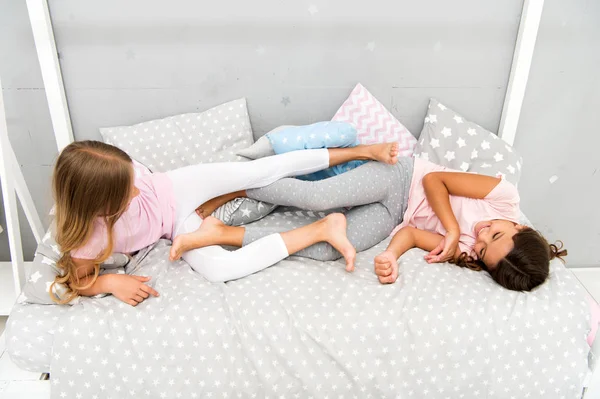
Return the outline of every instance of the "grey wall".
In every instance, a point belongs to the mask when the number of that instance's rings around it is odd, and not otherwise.
[[[463,0],[397,1],[319,0],[312,2],[282,2],[278,0],[203,2],[178,0],[167,3],[156,0],[86,2],[78,0],[49,1],[75,134],[78,139],[99,138],[97,127],[133,123],[178,113],[202,110],[237,97],[247,96],[254,131],[258,135],[280,124],[302,124],[330,118],[355,84],[360,81],[418,137],[428,98],[433,95],[490,130],[497,131],[520,15],[522,1]],[[581,122],[583,98],[591,93],[592,65],[597,66],[597,53],[591,52],[594,39],[585,35],[599,31],[591,26],[592,3],[579,0],[570,3],[548,0],[522,120],[516,148],[524,153],[526,164],[521,188],[525,210],[545,231],[562,236],[572,249],[572,261],[593,263],[588,244],[571,244],[578,239],[581,227],[565,218],[556,219],[549,201],[545,210],[536,202],[563,185],[565,196],[571,193],[568,158],[556,137],[560,132],[571,141],[568,128],[578,132],[592,122]],[[24,4],[1,0],[1,29],[10,30],[0,38],[0,70],[4,78],[4,92],[13,114],[9,129],[35,198],[48,209],[48,166],[55,157],[49,120]],[[562,165],[557,183],[547,184],[549,169]],[[550,154],[556,148],[554,157],[542,157],[538,142],[543,138]],[[568,200],[552,195],[555,205],[565,208]],[[568,53],[568,61],[554,53],[557,48]],[[28,129],[34,140],[23,139]],[[541,114],[550,118],[540,124]],[[11,84],[4,73],[13,74]],[[0,246],[0,256],[8,253]],[[589,201],[588,213],[594,212]],[[547,95],[548,88],[557,92]]]
[[[600,72],[600,2],[589,0],[545,0],[545,6],[515,145],[525,160],[521,182],[519,187],[524,211],[539,229],[551,240],[562,239],[569,251],[568,262],[570,266],[600,266],[600,201],[600,158],[598,150],[600,146]],[[553,184],[548,180],[554,176],[559,177]]]
[[[184,0],[166,2],[154,0],[86,2],[78,0],[51,1],[51,10],[75,132],[78,138],[98,138],[98,126],[133,123],[177,113],[201,110],[238,97],[247,96],[254,130],[261,134],[280,124],[302,124],[331,118],[356,82],[360,81],[416,134],[420,132],[427,99],[435,95],[492,130],[497,128],[519,21],[521,1],[465,0],[454,1],[322,0],[311,2],[283,2],[279,0],[200,2]],[[285,107],[282,98],[289,98],[290,103]]]

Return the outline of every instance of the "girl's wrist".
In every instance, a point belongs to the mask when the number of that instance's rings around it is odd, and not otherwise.
[[[113,294],[114,281],[114,277],[118,275],[116,274],[109,274],[105,275],[99,276],[97,282],[99,290],[105,293]]]

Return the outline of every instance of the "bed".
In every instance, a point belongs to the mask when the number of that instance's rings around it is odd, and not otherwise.
[[[182,261],[171,264],[168,259],[169,240],[156,243],[132,273],[152,276],[152,283],[162,296],[132,308],[111,297],[86,299],[71,307],[23,304],[15,307],[7,325],[7,349],[16,364],[29,370],[50,371],[53,397],[108,397],[108,390],[118,397],[405,397],[484,397],[493,398],[552,397],[579,398],[588,372],[588,345],[589,315],[583,288],[559,260],[551,263],[551,279],[532,294],[509,292],[496,285],[488,275],[444,264],[426,264],[422,258],[424,251],[412,250],[401,258],[401,276],[395,285],[381,286],[372,271],[372,258],[387,245],[387,240],[358,256],[356,273],[347,274],[340,262],[321,262],[294,257],[247,278],[222,284],[209,283]],[[258,222],[266,228],[275,223],[295,225],[300,219],[315,218],[304,211],[282,208]]]
[[[132,308],[112,297],[84,298],[71,307],[20,302],[15,305],[6,328],[7,350],[15,364],[31,371],[50,372],[53,398],[208,397],[321,397],[548,398],[580,398],[594,362],[587,339],[590,328],[590,314],[583,287],[559,260],[552,261],[550,279],[536,291],[526,294],[503,290],[487,275],[445,264],[427,264],[422,259],[424,252],[415,248],[400,258],[400,278],[394,285],[380,286],[372,270],[372,258],[386,247],[389,239],[358,255],[356,272],[348,275],[340,262],[319,262],[294,256],[248,278],[219,284],[209,283],[183,262],[168,262],[169,241],[163,240],[142,253],[124,271],[152,277],[151,283],[162,295]],[[46,2],[30,0],[28,5],[59,150],[74,139]],[[526,2],[498,136],[511,145],[514,139],[541,9],[540,1]],[[281,208],[257,222],[266,229],[277,224],[293,227],[320,216],[303,210]],[[281,103],[287,108],[290,99],[284,96]]]

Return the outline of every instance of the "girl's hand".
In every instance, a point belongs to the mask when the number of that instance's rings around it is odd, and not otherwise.
[[[160,296],[158,292],[144,283],[150,280],[150,277],[132,275],[114,274],[110,282],[110,293],[122,301],[132,306],[136,306],[151,295],[156,297]]]
[[[452,259],[457,251],[460,235],[460,231],[448,231],[445,236],[440,242],[436,248],[429,252],[424,258],[428,263],[439,263],[448,261]]]

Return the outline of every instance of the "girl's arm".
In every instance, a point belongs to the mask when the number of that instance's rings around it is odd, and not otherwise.
[[[149,281],[150,277],[121,274],[106,274],[98,277],[90,287],[79,291],[80,295],[85,296],[94,296],[99,294],[108,293],[113,295],[122,301],[131,305],[136,306],[151,295],[158,297],[158,292],[144,283]],[[77,285],[81,286],[85,286],[92,280],[94,273],[94,264],[93,260],[73,258],[72,259],[77,268],[77,277],[79,280]]]
[[[493,177],[469,173],[449,172],[433,172],[424,176],[423,181],[423,185],[428,202],[438,218],[439,218],[447,233],[443,240],[435,247],[431,251],[426,257],[427,262],[443,262],[452,258],[457,251],[460,234],[459,226],[450,204],[450,195],[481,199],[485,198],[498,184],[502,180]]]
[[[375,272],[379,280],[383,284],[394,283],[398,276],[398,258],[408,250],[415,247],[429,251],[436,247],[445,238],[439,234],[421,230],[411,227],[404,227],[396,233],[387,248],[385,252],[377,256],[374,261],[375,265]],[[454,253],[455,258],[459,255],[458,251]]]
[[[407,251],[412,248],[419,248],[428,251],[430,251],[437,247],[444,238],[442,235],[435,233],[414,228],[408,226],[401,229],[395,234],[387,248],[397,259]],[[460,251],[455,251],[454,256],[455,258],[460,255]]]

